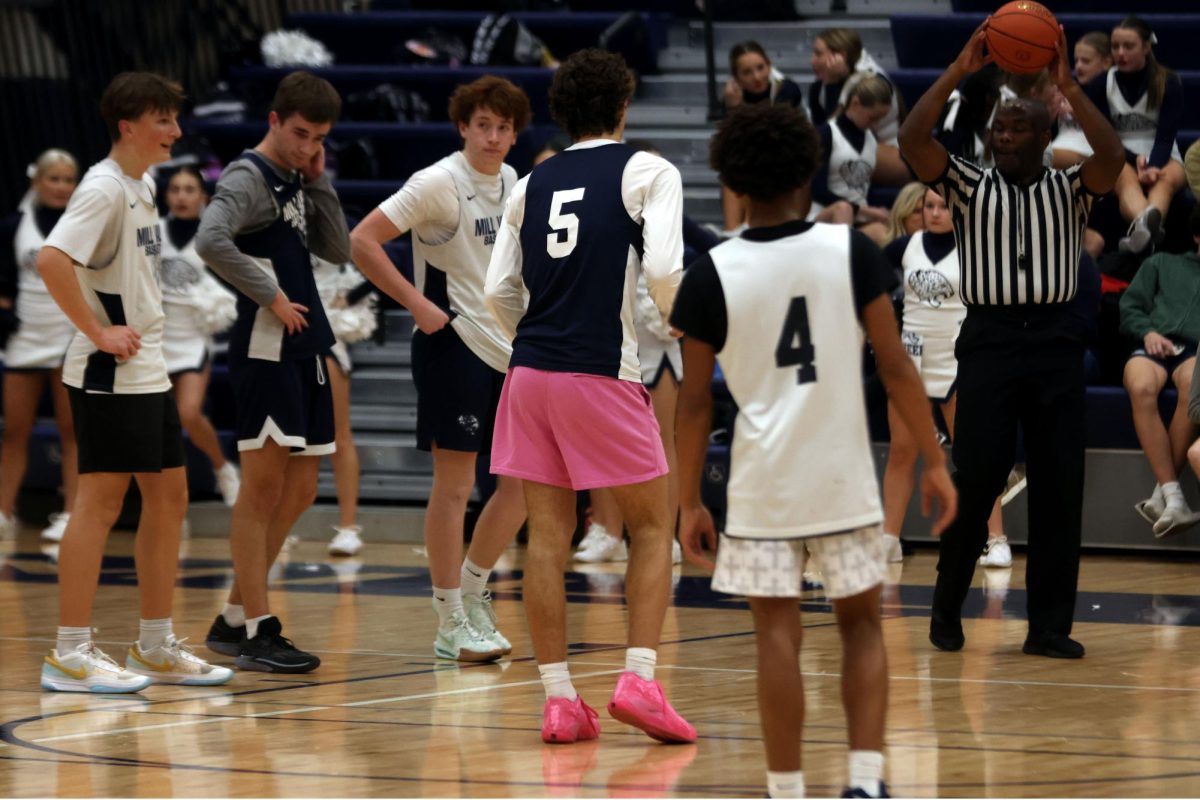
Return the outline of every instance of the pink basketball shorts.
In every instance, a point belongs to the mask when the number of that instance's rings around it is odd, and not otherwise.
[[[492,446],[491,472],[549,485],[578,490],[641,483],[667,474],[668,468],[649,394],[641,383],[580,373],[551,372],[516,366],[508,372],[499,402]]]

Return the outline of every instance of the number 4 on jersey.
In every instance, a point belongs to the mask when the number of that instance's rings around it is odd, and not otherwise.
[[[817,378],[815,363],[815,349],[811,339],[806,297],[793,297],[790,302],[788,311],[775,353],[777,366],[781,369],[798,365],[796,381],[800,384],[815,382]]]

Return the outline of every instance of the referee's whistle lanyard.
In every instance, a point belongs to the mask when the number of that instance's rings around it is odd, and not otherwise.
[[[1029,261],[1026,245],[1025,224],[1024,192],[1022,187],[1013,185],[1013,190],[1016,200],[1016,207],[1013,216],[1017,237],[1017,253],[1018,259],[1017,268],[1023,270],[1028,269]],[[1002,193],[1002,205],[1006,198]]]

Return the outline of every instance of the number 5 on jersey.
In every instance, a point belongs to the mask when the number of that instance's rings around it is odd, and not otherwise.
[[[797,373],[797,381],[800,385],[817,381],[817,375],[815,365],[815,348],[811,341],[810,329],[806,297],[793,297],[790,302],[788,311],[775,353],[777,366],[781,369],[798,365]]]
[[[564,258],[571,254],[575,248],[578,238],[579,218],[573,213],[562,214],[563,205],[582,200],[585,192],[585,187],[553,192],[548,224],[556,233],[547,234],[547,253],[553,258]],[[565,231],[565,238],[560,238]]]

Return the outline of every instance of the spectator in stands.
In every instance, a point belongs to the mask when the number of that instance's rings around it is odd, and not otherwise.
[[[856,82],[846,93],[847,99],[834,116],[818,128],[822,150],[820,166],[812,182],[812,202],[808,219],[814,221],[853,225],[859,228],[879,244],[885,243],[890,215],[888,209],[868,205],[868,195],[877,158],[878,143],[872,129],[878,120],[888,113],[893,92],[891,84],[881,77],[870,75]]]
[[[412,341],[412,370],[418,394],[417,445],[433,454],[434,481],[425,519],[424,538],[429,557],[434,609],[439,619],[434,649],[437,658],[487,662],[511,651],[513,645],[497,630],[487,583],[494,565],[526,519],[520,479],[498,475],[496,490],[480,513],[465,561],[462,553],[466,507],[475,482],[477,457],[491,452],[497,407],[512,351],[510,341],[484,303],[484,281],[501,218],[518,175],[504,160],[531,116],[529,102],[523,90],[503,78],[485,76],[457,88],[450,100],[449,114],[464,142],[463,149],[412,175],[402,188],[370,213],[351,233],[355,263],[372,283],[410,311],[417,329]],[[415,286],[397,271],[382,249],[382,244],[412,230]]]
[[[333,404],[336,451],[329,456],[333,467],[339,518],[327,550],[333,556],[354,556],[362,549],[361,526],[356,522],[360,484],[360,465],[351,427],[350,408],[350,378],[352,362],[347,343],[365,339],[373,332],[375,321],[372,304],[365,299],[372,285],[364,282],[352,264],[338,265],[315,256],[312,260],[317,289],[337,342],[324,357],[330,382]]]
[[[782,103],[803,109],[804,99],[802,91],[796,83],[774,68],[764,49],[758,42],[750,40],[736,43],[729,52],[730,75],[724,86],[724,101],[727,111],[744,103],[765,102],[771,104]],[[745,208],[726,187],[722,187],[722,203],[726,231],[738,231],[744,225]]]
[[[1179,477],[1196,430],[1188,414],[1188,401],[1200,332],[1200,314],[1195,307],[1200,295],[1200,260],[1195,252],[1181,255],[1156,253],[1145,261],[1120,300],[1121,331],[1141,343],[1127,361],[1123,382],[1130,396],[1135,430],[1157,483],[1151,497],[1135,505],[1136,511],[1152,525],[1155,536],[1163,537],[1191,523],[1191,513],[1181,491]],[[1179,398],[1169,428],[1164,427],[1158,407],[1159,394],[1169,380],[1177,388]],[[1200,211],[1193,210],[1190,230],[1200,243]]]
[[[902,289],[904,294],[901,339],[921,378],[929,401],[939,404],[948,431],[953,435],[956,403],[957,364],[954,354],[955,342],[966,311],[960,292],[959,265],[950,213],[942,196],[932,189],[926,189],[922,209],[923,229],[892,241],[884,250],[890,262],[903,276]],[[901,562],[903,557],[899,535],[902,529],[913,487],[915,463],[919,452],[916,440],[905,425],[894,404],[888,400],[888,421],[891,439],[883,481],[884,521],[883,525],[884,549],[888,562]],[[1011,552],[1004,534],[1000,504],[998,498],[988,520],[988,541],[985,566],[1011,567]]]
[[[1099,76],[1106,75],[1112,64],[1111,44],[1109,34],[1101,31],[1093,31],[1083,35],[1076,43],[1074,48],[1075,78],[1082,85],[1086,85]],[[1051,145],[1054,155],[1053,168],[1064,169],[1091,154],[1091,150],[1081,129],[1075,119],[1069,103],[1061,95],[1058,117],[1058,132]]]
[[[1120,251],[1139,254],[1163,238],[1162,224],[1174,196],[1185,183],[1181,156],[1176,140],[1183,113],[1182,83],[1178,75],[1158,62],[1152,49],[1157,39],[1148,23],[1136,15],[1124,18],[1113,30],[1111,37],[1114,67],[1110,68],[1105,79],[1097,78],[1087,85],[1088,96],[1110,120],[1122,139],[1126,152],[1127,167],[1122,172],[1115,189],[1123,217],[1131,222],[1128,233],[1120,242]]]
[[[889,243],[905,236],[909,236],[923,229],[924,225],[926,187],[922,183],[916,181],[908,183],[901,189],[893,203],[887,226],[886,239]]]
[[[193,166],[177,169],[168,182],[166,195],[169,213],[165,221],[161,266],[161,283],[165,318],[163,334],[163,354],[172,383],[181,422],[191,441],[209,460],[213,468],[218,488],[226,505],[233,507],[239,491],[240,479],[238,468],[224,457],[216,431],[203,410],[211,372],[212,335],[228,328],[236,317],[236,298],[213,277],[195,250],[195,237],[207,199],[203,178]]]
[[[961,292],[968,309],[955,349],[958,366],[958,403],[953,454],[960,499],[956,521],[942,535],[929,638],[937,649],[953,651],[963,648],[962,610],[986,535],[986,520],[1012,468],[1019,424],[1029,467],[1029,553],[1026,575],[1029,629],[1023,653],[1065,658],[1082,658],[1085,648],[1070,637],[1075,609],[1082,520],[1084,453],[1084,347],[1086,334],[1070,301],[1076,294],[1080,246],[1086,217],[1096,196],[1112,190],[1123,163],[1120,138],[1072,77],[1065,36],[1061,32],[1051,70],[1055,84],[1070,102],[1094,152],[1080,164],[1063,171],[1047,170],[1041,161],[1051,137],[1048,110],[1036,101],[1022,98],[1002,105],[990,129],[996,169],[985,170],[947,152],[930,134],[951,91],[967,75],[985,66],[986,21],[978,27],[956,59],[916,104],[900,130],[901,150],[918,177],[942,193],[951,209],[960,261]],[[1046,242],[1065,243],[1061,248],[1040,246]]]
[[[845,107],[849,101],[849,91],[860,81],[869,76],[878,76],[892,85],[886,73],[864,48],[860,37],[856,32],[847,28],[830,28],[821,32],[814,41],[811,63],[816,79],[809,87],[808,110],[813,123],[818,126],[836,116],[839,109]],[[888,111],[873,123],[873,130],[880,145],[874,176],[875,180],[884,185],[900,185],[910,180],[912,176],[907,166],[900,157],[896,139],[902,111],[901,97],[893,88]]]
[[[30,187],[16,213],[0,222],[0,344],[4,345],[3,412],[3,448],[0,452],[0,539],[16,532],[16,502],[27,468],[29,443],[43,389],[49,385],[60,440],[62,480],[65,511],[52,515],[41,537],[54,543],[62,539],[74,502],[78,473],[77,449],[68,395],[61,379],[63,360],[76,329],[49,294],[36,266],[37,253],[65,209],[78,181],[78,166],[71,154],[61,149],[47,149],[29,166]]]

